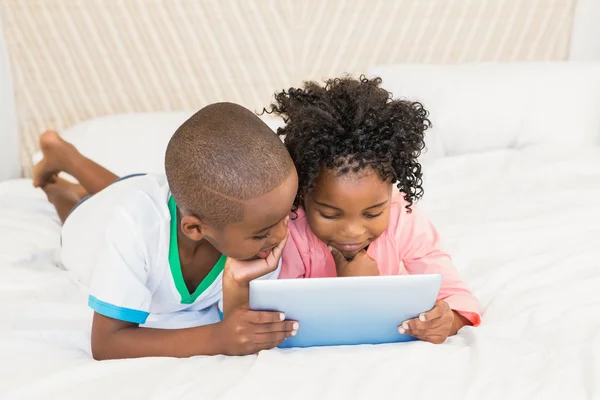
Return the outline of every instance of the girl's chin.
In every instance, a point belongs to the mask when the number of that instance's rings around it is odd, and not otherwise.
[[[353,259],[358,253],[364,249],[365,248],[361,248],[356,250],[350,251],[340,250],[338,249],[343,256],[349,261]]]

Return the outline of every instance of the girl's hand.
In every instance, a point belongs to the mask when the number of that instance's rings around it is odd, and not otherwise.
[[[380,275],[379,268],[378,270],[377,262],[368,255],[364,249],[355,255],[353,259],[349,261],[336,249],[330,246],[329,248],[336,264],[337,277],[364,276],[376,276]]]
[[[447,302],[443,301],[438,301],[432,310],[422,314],[417,318],[406,321],[398,328],[399,334],[408,334],[418,339],[436,344],[441,344],[450,336],[454,335],[461,327],[467,324],[465,318],[461,316],[450,308]]]

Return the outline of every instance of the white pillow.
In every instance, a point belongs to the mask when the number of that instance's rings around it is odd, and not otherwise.
[[[396,65],[377,67],[370,70],[368,75],[382,77],[382,85],[396,97],[421,101],[430,112],[433,129],[428,133],[426,141],[430,152],[435,157],[510,148],[518,148],[533,144],[556,143],[572,146],[600,143],[600,63],[555,63],[474,64],[447,66],[425,65]]]
[[[105,167],[120,176],[135,173],[164,173],[164,156],[168,142],[178,127],[194,113],[182,110],[178,112],[127,114],[123,114],[104,117],[83,122],[61,133],[62,137],[75,145],[82,154]],[[261,118],[274,130],[283,123],[280,119],[267,115]],[[42,158],[41,151],[33,155],[34,165]]]

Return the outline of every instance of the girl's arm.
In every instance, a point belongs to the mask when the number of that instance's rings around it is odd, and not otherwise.
[[[397,245],[400,252],[400,258],[403,262],[406,270],[409,274],[441,274],[443,278],[438,299],[447,302],[450,308],[455,314],[454,325],[450,333],[454,334],[464,325],[480,325],[481,315],[479,302],[463,282],[454,265],[450,256],[442,249],[438,232],[429,220],[416,205],[411,206],[412,212],[408,213],[403,204],[399,211],[397,221],[390,221],[390,224],[396,222],[395,231]]]

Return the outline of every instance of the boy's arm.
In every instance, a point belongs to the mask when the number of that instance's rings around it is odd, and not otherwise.
[[[91,347],[94,359],[101,360],[146,357],[189,357],[199,355],[214,355],[218,354],[235,355],[253,354],[259,351],[275,347],[294,334],[294,321],[284,321],[281,312],[255,312],[241,308],[230,312],[228,318],[219,323],[191,328],[181,329],[163,329],[141,328],[136,324],[107,317],[94,312],[92,327]]]
[[[107,317],[95,312],[93,319],[91,337],[91,348],[94,359],[99,360],[160,356],[169,357],[188,357],[196,355],[212,355],[224,353],[224,347],[219,343],[221,336],[215,334],[217,324],[208,325],[195,328],[167,330],[163,329],[139,328],[136,324]]]
[[[152,298],[151,279],[144,248],[145,238],[138,238],[144,231],[123,207],[115,209],[103,233],[104,239],[98,248],[90,288],[89,305],[95,311],[92,329],[92,351],[95,358],[102,359],[154,356],[182,357],[196,355],[223,354],[238,355],[254,353],[263,349],[275,347],[292,334],[293,322],[282,321],[279,313],[256,312],[234,305],[221,323],[200,327],[175,330],[162,330],[137,327],[145,322],[150,313]],[[240,295],[245,297],[247,302],[248,295],[246,291]],[[234,292],[233,296],[241,296]]]

